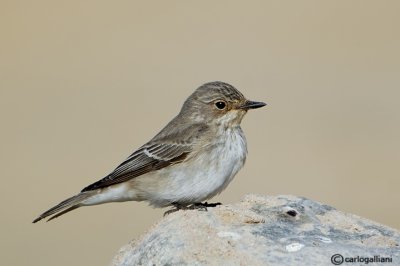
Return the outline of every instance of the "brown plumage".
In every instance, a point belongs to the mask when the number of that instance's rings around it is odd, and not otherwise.
[[[133,153],[112,172],[102,179],[86,187],[78,194],[65,200],[42,214],[32,222],[35,223],[47,217],[51,220],[82,206],[86,206],[112,202],[133,200],[138,201],[146,200],[152,205],[158,207],[171,206],[184,206],[200,202],[216,195],[224,189],[244,164],[247,151],[246,141],[240,127],[240,123],[247,110],[262,107],[265,103],[248,101],[239,91],[229,84],[221,82],[210,82],[199,87],[185,102],[179,114],[169,123],[151,140]]]

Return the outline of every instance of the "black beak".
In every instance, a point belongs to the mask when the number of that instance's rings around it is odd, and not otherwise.
[[[252,109],[260,108],[266,105],[267,104],[263,102],[259,102],[247,100],[244,104],[239,107],[241,109],[247,110]]]

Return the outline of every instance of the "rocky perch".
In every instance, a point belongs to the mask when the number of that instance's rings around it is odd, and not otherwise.
[[[195,210],[178,211],[167,216],[155,225],[140,239],[132,241],[121,249],[112,262],[113,266],[148,265],[341,265],[364,265],[368,264],[379,265],[400,265],[400,232],[396,230],[358,216],[339,211],[329,206],[304,198],[292,196],[269,196],[247,195],[240,203],[223,205],[203,211]]]

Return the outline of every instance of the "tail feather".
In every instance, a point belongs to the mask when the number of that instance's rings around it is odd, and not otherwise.
[[[81,206],[82,201],[94,195],[96,193],[93,191],[89,191],[81,193],[80,193],[65,200],[43,213],[37,218],[32,222],[35,223],[45,218],[54,214],[56,214],[47,220],[48,221],[49,221],[60,216]]]
[[[56,218],[64,214],[66,214],[66,213],[76,209],[80,207],[80,205],[74,205],[76,206],[72,206],[54,215],[47,220],[47,222]]]

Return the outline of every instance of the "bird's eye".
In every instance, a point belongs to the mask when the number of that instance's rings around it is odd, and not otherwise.
[[[223,101],[217,101],[215,104],[216,107],[221,110],[225,108],[226,107],[226,103]]]

